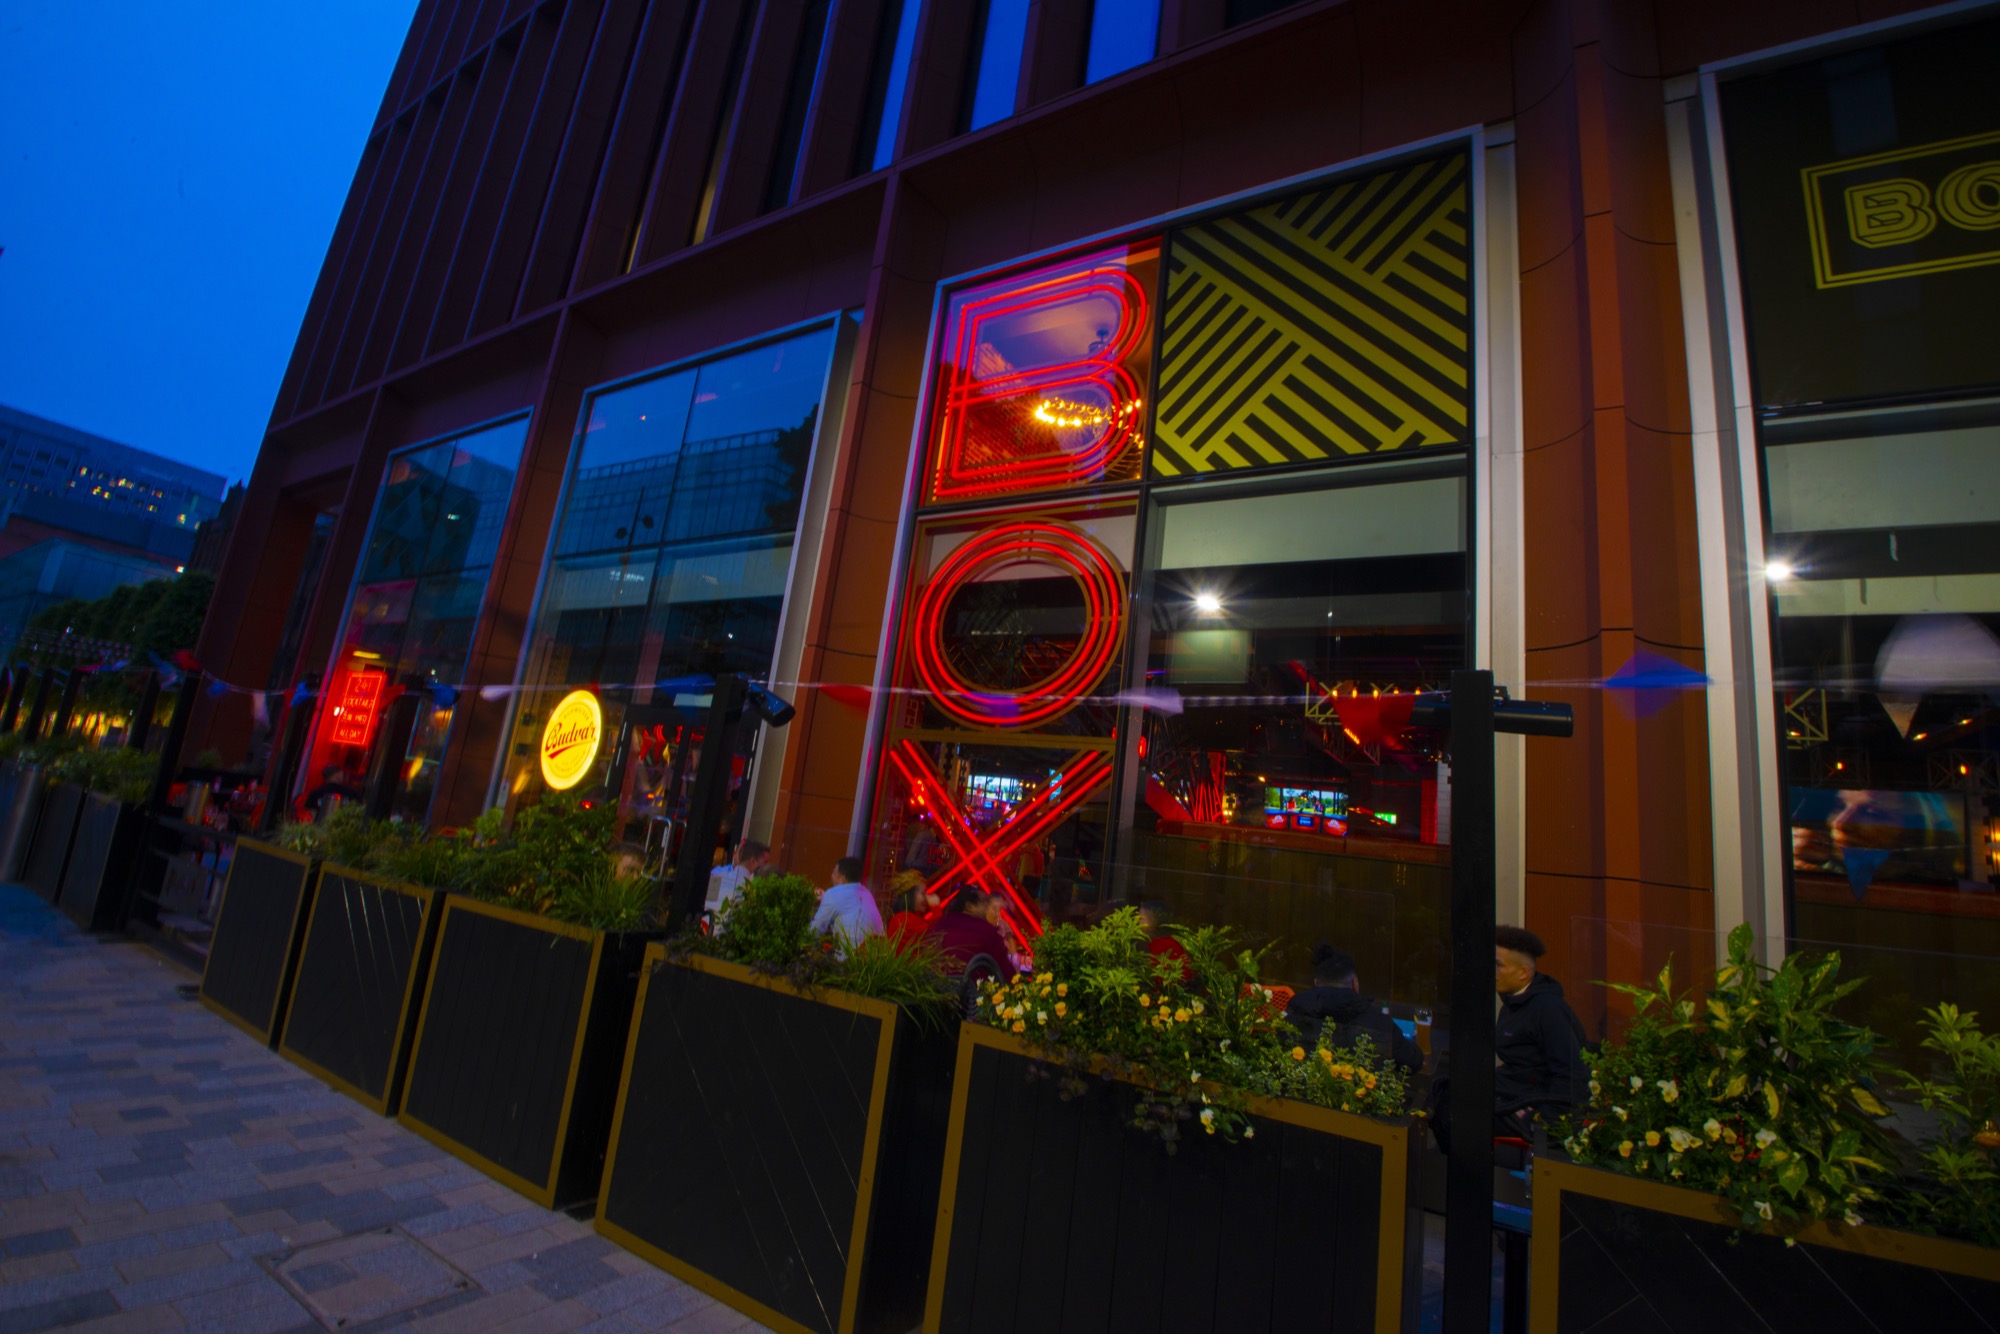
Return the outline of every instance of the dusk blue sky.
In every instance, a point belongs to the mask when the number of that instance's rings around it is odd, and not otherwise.
[[[347,0],[318,4],[231,0],[172,5],[152,0],[3,0],[0,17],[0,403],[237,478],[248,478],[306,302],[417,0]]]

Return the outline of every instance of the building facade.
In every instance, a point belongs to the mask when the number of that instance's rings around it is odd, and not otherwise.
[[[2000,121],[1981,75],[2000,51],[2000,11],[1987,4],[1246,3],[1241,0],[710,0],[429,0],[420,7],[347,200],[236,523],[200,655],[232,683],[318,681],[308,773],[401,746],[413,778],[404,813],[449,826],[546,789],[536,743],[566,695],[592,694],[610,739],[582,782],[620,806],[628,842],[652,849],[682,814],[706,673],[742,670],[799,705],[793,724],[743,739],[731,821],[808,875],[860,851],[875,885],[979,886],[1007,896],[1022,924],[1141,901],[1269,943],[1274,974],[1299,981],[1314,942],[1342,943],[1385,999],[1442,1002],[1451,775],[1435,739],[1397,725],[1397,700],[1480,665],[1516,694],[1574,706],[1574,739],[1501,742],[1499,914],[1535,927],[1593,1023],[1608,1017],[1593,980],[1709,966],[1730,928],[1855,954],[1885,1003],[2000,1004],[1994,863],[2000,575],[1986,531],[2000,453],[2000,357],[1978,318],[2000,292]],[[242,753],[255,739],[245,699],[211,704],[201,742]],[[409,737],[382,738],[383,700],[409,689],[427,698]]]

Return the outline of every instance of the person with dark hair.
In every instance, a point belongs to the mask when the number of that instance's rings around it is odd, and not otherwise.
[[[1335,1025],[1329,1037],[1334,1046],[1347,1047],[1366,1037],[1378,1053],[1390,1059],[1411,1075],[1421,1070],[1424,1055],[1412,1039],[1405,1037],[1376,1001],[1361,991],[1354,957],[1323,942],[1314,950],[1313,986],[1294,994],[1284,1018],[1302,1034],[1307,1045],[1318,1040],[1327,1023]]]
[[[884,926],[873,892],[862,882],[864,868],[860,857],[847,856],[838,859],[833,868],[830,887],[824,892],[810,927],[817,934],[835,934],[849,943],[857,943],[866,936],[883,934]]]
[[[887,921],[886,933],[897,942],[919,938],[926,932],[931,914],[940,906],[939,900],[917,872],[906,870],[891,879],[891,888],[896,889],[899,884],[904,886],[895,893],[891,901],[891,915]]]
[[[740,896],[742,884],[768,871],[771,858],[769,846],[755,840],[745,839],[737,843],[733,858],[710,873],[704,899],[704,912],[717,913],[732,900]]]
[[[963,972],[970,963],[981,956],[991,957],[1000,976],[1013,975],[1007,943],[1000,931],[988,918],[989,896],[969,886],[961,889],[946,905],[946,910],[930,923],[924,938],[939,950],[945,969],[955,974]]]
[[[1546,1120],[1584,1102],[1588,1075],[1582,1053],[1584,1031],[1556,979],[1538,971],[1537,962],[1546,952],[1540,937],[1520,926],[1500,925],[1495,932],[1495,983],[1502,1006],[1496,1023],[1495,1054],[1498,1065],[1495,1074],[1496,1112],[1525,1125],[1539,1112]]]

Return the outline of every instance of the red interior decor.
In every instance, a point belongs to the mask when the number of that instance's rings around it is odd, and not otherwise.
[[[1042,723],[1072,708],[1111,665],[1122,644],[1124,611],[1123,575],[1115,559],[1088,534],[1067,525],[1043,519],[1000,524],[980,532],[950,552],[921,592],[915,608],[911,659],[920,681],[931,692],[938,707],[955,718],[975,726],[1021,728]],[[1072,655],[1056,672],[1018,692],[994,690],[964,679],[949,662],[944,647],[945,615],[954,593],[990,570],[1023,561],[1054,565],[1070,573],[1085,593],[1086,629]]]
[[[927,500],[945,502],[1064,486],[1096,479],[1140,438],[1144,413],[1141,387],[1124,364],[1149,332],[1145,292],[1125,268],[1125,249],[969,299],[956,310],[942,355],[939,422]],[[1007,361],[993,346],[1007,331],[1032,323],[1061,321],[1063,309],[1108,302],[1116,310],[1115,326],[1103,326],[1086,356],[1073,360],[1019,364]]]
[[[1022,804],[1007,821],[985,832],[978,830],[946,795],[950,789],[918,744],[905,739],[889,751],[890,762],[913,792],[935,794],[931,806],[939,831],[959,859],[941,872],[928,889],[946,900],[966,881],[986,892],[1005,896],[1011,906],[1010,915],[1025,938],[1040,933],[1039,915],[1001,868],[1013,856],[1049,831],[1112,775],[1112,761],[1105,752],[1079,752],[1035,798]]]

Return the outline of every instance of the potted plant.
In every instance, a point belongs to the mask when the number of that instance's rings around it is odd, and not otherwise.
[[[60,782],[60,762],[81,744],[67,734],[23,741],[17,744],[14,757],[21,768],[15,799],[4,834],[5,878],[26,883],[52,903],[59,897],[63,872],[82,802],[82,789]]]
[[[658,896],[651,880],[618,874],[609,855],[614,810],[553,795],[520,813],[512,830],[500,830],[497,814],[485,818],[480,837],[453,872],[422,994],[398,1119],[414,1131],[545,1206],[560,1207],[590,1200],[597,1194],[644,946],[652,938]]]
[[[910,1329],[922,1313],[926,1257],[941,1177],[959,998],[928,945],[873,936],[834,945],[811,931],[817,892],[802,876],[767,876],[751,880],[724,911],[715,936],[691,935],[648,947],[595,1226],[600,1232],[740,1310],[780,1328],[836,1332]]]
[[[1634,1002],[1635,1020],[1623,1039],[1594,1055],[1589,1102],[1562,1138],[1569,1161],[1546,1155],[1534,1164],[1531,1323],[1536,1329],[1583,1329],[1613,1310],[1649,1311],[1652,1322],[1669,1328],[1747,1325],[1781,1329],[1843,1327],[1871,1318],[1879,1328],[1959,1327],[1966,1305],[1987,1310],[2000,1303],[2000,1251],[1898,1230],[1897,1154],[1882,1096],[1894,1082],[1869,1030],[1840,1019],[1836,1006],[1860,983],[1841,980],[1839,955],[1790,954],[1776,969],[1758,963],[1747,926],[1729,935],[1729,957],[1706,996],[1676,995],[1667,969],[1650,986],[1621,986]]]
[[[63,871],[58,906],[83,929],[93,932],[122,929],[141,868],[145,830],[143,805],[151,791],[160,759],[153,753],[121,748],[82,748],[54,763],[61,791],[72,785],[84,794],[77,813],[71,848]]]
[[[359,820],[351,816],[309,832],[289,826],[274,843],[246,837],[236,840],[221,898],[217,906],[199,993],[202,1003],[268,1045],[275,1045],[297,968],[305,927],[320,866],[332,838],[356,839]]]
[[[1258,959],[1219,928],[1175,929],[1185,957],[1149,952],[1147,928],[1131,908],[1088,930],[1062,926],[1039,936],[1027,976],[989,985],[961,1034],[924,1329],[1106,1327],[1112,1322],[1225,1330],[1357,1329],[1395,1331],[1414,1310],[1418,1249],[1408,1243],[1412,1133],[1401,1077],[1382,1054],[1291,1030],[1258,975]]]

